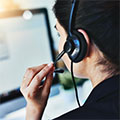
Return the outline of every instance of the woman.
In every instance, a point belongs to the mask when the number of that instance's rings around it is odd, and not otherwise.
[[[119,119],[119,76],[120,72],[119,59],[119,1],[99,0],[101,1],[91,1],[79,0],[76,4],[73,17],[72,26],[72,30],[74,29],[83,35],[86,41],[87,45],[87,53],[83,60],[78,63],[74,63],[74,75],[79,78],[87,78],[91,80],[94,89],[89,96],[87,100],[83,106],[64,115],[56,119],[60,119],[58,120],[65,119],[106,119]],[[47,103],[48,95],[49,95],[53,77],[54,67],[53,63],[49,63],[51,64],[46,64],[28,69],[25,74],[23,82],[21,88],[21,90],[27,102],[26,112],[27,110],[26,119],[29,120],[37,120],[41,119],[44,110]],[[68,34],[68,30],[69,18],[72,3],[71,0],[56,0],[56,2],[53,9],[57,19],[56,28],[60,36],[59,48],[59,52],[63,51],[62,50]],[[66,66],[70,71],[70,65],[71,61],[67,55],[64,55],[62,58]],[[41,81],[46,76],[46,80],[44,85],[40,86]]]

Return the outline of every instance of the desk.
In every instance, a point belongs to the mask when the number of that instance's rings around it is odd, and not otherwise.
[[[78,106],[76,102],[74,89],[68,90],[70,91],[65,91],[61,89],[60,88],[60,93],[58,95],[51,97],[48,99],[48,103],[44,112],[42,120],[49,120],[57,117],[63,114],[67,113],[67,112],[77,108]],[[92,85],[91,85],[90,81],[86,81],[82,87],[77,87],[79,95],[79,99],[82,106],[83,104],[90,93],[92,89]],[[26,111],[24,107],[23,109],[21,109],[12,113],[8,114],[4,119],[0,119],[1,120],[25,120],[25,117]],[[60,85],[59,87],[61,88]]]

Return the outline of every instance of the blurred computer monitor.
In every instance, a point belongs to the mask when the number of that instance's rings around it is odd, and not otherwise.
[[[44,7],[43,9],[24,10],[20,10],[2,13],[0,13],[0,104],[2,104],[11,100],[22,96],[19,89],[23,78],[23,76],[27,68],[40,65],[44,63],[48,63],[54,60],[55,58],[53,49],[54,49],[50,28],[47,11]],[[57,76],[54,76],[54,80],[53,84],[56,84],[58,79],[57,78],[56,80]]]

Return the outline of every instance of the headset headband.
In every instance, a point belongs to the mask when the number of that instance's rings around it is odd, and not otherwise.
[[[72,2],[72,6],[70,14],[69,23],[68,34],[71,38],[72,34],[71,30],[72,24],[72,22],[73,14],[75,6],[76,0],[73,0]]]

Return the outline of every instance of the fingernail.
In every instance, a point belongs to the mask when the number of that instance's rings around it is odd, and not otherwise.
[[[52,62],[47,65],[49,66],[53,65],[53,62]]]

